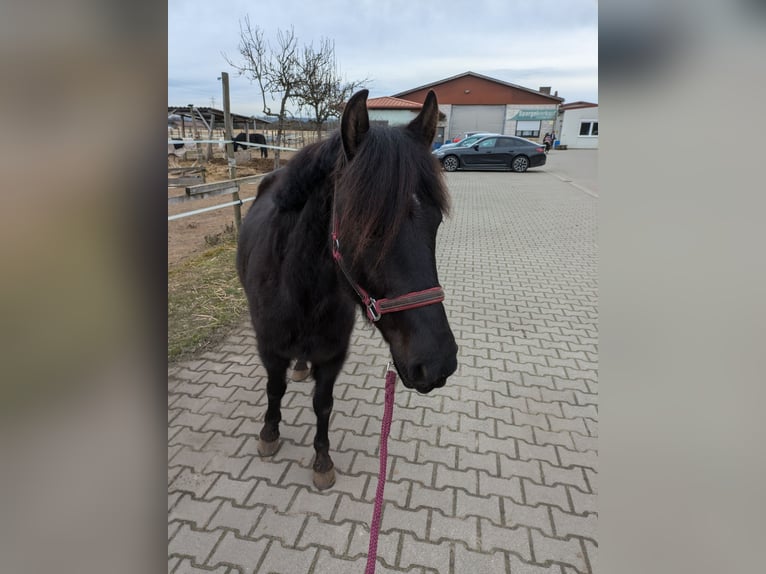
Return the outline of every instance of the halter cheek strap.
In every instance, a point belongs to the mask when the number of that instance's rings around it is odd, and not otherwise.
[[[408,310],[442,302],[445,297],[443,289],[439,286],[434,287],[420,291],[410,292],[400,296],[392,298],[375,299],[353,279],[344,262],[340,250],[340,246],[336,222],[333,220],[332,243],[332,253],[333,257],[349,283],[360,298],[365,308],[368,319],[372,322],[376,322],[385,314]]]

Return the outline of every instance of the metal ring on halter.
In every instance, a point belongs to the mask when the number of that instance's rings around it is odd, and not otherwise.
[[[377,322],[381,317],[381,313],[377,309],[377,300],[373,298],[370,298],[370,302],[367,305],[367,310],[368,318],[373,322]]]

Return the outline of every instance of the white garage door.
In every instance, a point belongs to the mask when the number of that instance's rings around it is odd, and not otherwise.
[[[505,118],[505,105],[453,105],[451,110],[450,127],[450,133],[453,137],[464,132],[475,131],[482,131],[498,133],[503,133],[504,122]]]

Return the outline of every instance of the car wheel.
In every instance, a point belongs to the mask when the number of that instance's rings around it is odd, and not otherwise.
[[[515,172],[524,172],[528,169],[529,165],[529,159],[525,156],[520,155],[520,156],[515,157],[512,161],[511,165],[511,169]]]
[[[459,162],[456,156],[451,155],[444,158],[443,162],[443,166],[445,170],[449,172],[453,172],[457,170]]]

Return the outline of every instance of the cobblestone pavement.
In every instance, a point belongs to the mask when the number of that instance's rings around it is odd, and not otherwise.
[[[527,173],[446,173],[453,200],[453,213],[441,228],[438,239],[439,276],[447,294],[446,309],[459,346],[459,368],[444,388],[422,397],[398,384],[389,449],[389,467],[376,572],[445,573],[594,573],[597,549],[597,344],[596,223],[597,199],[541,168]],[[311,481],[312,441],[315,428],[310,381],[290,382],[283,404],[282,447],[270,461],[256,456],[256,438],[266,406],[264,369],[260,366],[250,325],[244,322],[217,349],[169,369],[168,430],[168,536],[169,572],[268,573],[363,573],[378,469],[377,455],[388,353],[380,335],[359,322],[353,336],[350,356],[335,388],[335,404],[330,426],[331,453],[339,475],[335,486],[320,494]]]

